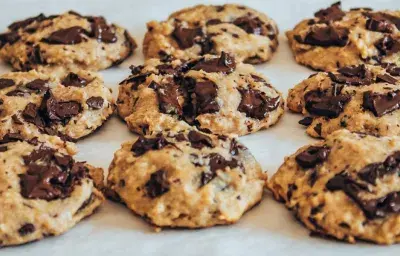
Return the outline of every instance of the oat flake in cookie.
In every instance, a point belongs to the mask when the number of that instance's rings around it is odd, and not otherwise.
[[[256,72],[253,66],[239,62],[229,54],[222,52],[220,56],[209,55],[189,61],[174,60],[169,62],[163,62],[158,59],[147,60],[144,66],[132,67],[132,75],[121,82],[117,104],[119,115],[124,118],[131,130],[140,134],[146,134],[157,133],[178,126],[183,129],[195,126],[202,130],[218,134],[229,134],[244,135],[269,127],[278,121],[284,110],[284,101],[280,93],[272,87],[264,76]]]
[[[5,74],[0,76],[0,138],[8,133],[16,133],[20,134],[25,138],[31,138],[45,134],[58,136],[65,140],[75,140],[88,135],[100,127],[110,116],[115,108],[110,90],[104,86],[102,78],[96,73],[86,71],[64,72],[62,69],[49,75],[38,72],[34,70],[27,72],[14,72]]]
[[[56,144],[52,141],[58,142],[58,138],[48,138],[44,141],[38,138],[25,141],[16,134],[7,134],[0,141],[0,247],[22,244],[39,240],[48,236],[57,236],[69,230],[84,218],[91,215],[104,199],[102,193],[94,187],[93,181],[90,177],[91,173],[97,173],[101,171],[85,163],[75,161],[72,156],[77,152],[72,143]]]
[[[394,63],[400,66],[400,10],[392,11],[388,10],[382,11],[373,11],[368,8],[354,8],[349,11],[345,11],[341,9],[340,1],[329,7],[316,12],[314,18],[301,21],[293,30],[287,32],[287,36],[294,55],[297,62],[317,70],[331,71],[335,69],[350,65],[355,65],[363,63],[375,64],[380,63]]]
[[[380,66],[366,65],[362,64],[357,66],[352,66],[341,68],[332,72],[320,72],[312,75],[289,91],[287,105],[290,110],[298,113],[302,113],[305,117],[299,123],[307,127],[307,133],[313,137],[325,137],[336,130],[345,128],[351,131],[369,134],[379,136],[385,136],[400,135],[400,67],[390,64],[384,64]]]
[[[61,66],[71,68],[76,68],[95,71],[104,69],[122,62],[131,55],[136,46],[135,42],[129,34],[127,30],[114,24],[108,24],[106,20],[100,16],[83,16],[70,10],[69,12],[59,15],[46,16],[42,14],[20,21],[14,22],[8,26],[8,31],[0,35],[0,57],[11,64],[15,70],[26,70],[35,69],[40,66]]]
[[[147,23],[148,32],[146,33],[143,44],[143,52],[146,58],[160,58],[169,59],[173,58],[186,59],[194,58],[200,55],[209,54],[219,54],[223,51],[233,53],[237,60],[255,64],[268,61],[276,50],[278,46],[278,29],[276,23],[264,14],[245,6],[229,4],[220,6],[204,5],[200,5],[178,11],[170,15],[167,21],[160,22],[154,21]]]
[[[162,135],[139,137],[136,141],[124,143],[121,149],[116,152],[109,169],[108,184],[108,194],[125,205],[153,225],[160,227],[174,227],[199,228],[236,223],[244,213],[261,200],[265,183],[267,178],[256,161],[247,148],[235,139],[230,137],[211,135],[192,130],[174,130]]]
[[[315,233],[332,237],[352,243],[359,239],[380,244],[391,244],[400,242],[400,136],[384,137],[377,137],[341,130],[330,134],[325,140],[301,148],[294,154],[286,158],[277,172],[271,179],[268,185],[277,200],[283,201],[286,205],[305,226]]]

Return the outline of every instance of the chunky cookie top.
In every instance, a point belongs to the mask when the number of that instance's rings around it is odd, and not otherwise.
[[[167,21],[161,22],[152,21],[147,24],[148,30],[143,43],[143,52],[147,58],[176,58],[187,59],[206,54],[219,54],[223,51],[233,54],[238,60],[250,63],[261,63],[269,60],[276,49],[278,45],[278,29],[274,21],[265,15],[255,10],[245,6],[227,4],[222,6],[200,5],[178,11],[170,15]]]
[[[283,113],[284,102],[280,93],[269,84],[268,80],[251,66],[237,61],[234,57],[222,51],[220,56],[209,55],[188,61],[176,60],[164,62],[158,59],[148,60],[144,66],[132,67],[132,75],[121,83],[117,105],[120,114],[134,131],[143,134],[163,131],[174,125],[185,127],[195,126],[203,130],[209,131],[220,134],[235,134],[242,135],[266,128],[275,123]]]
[[[291,31],[286,32],[297,62],[318,70],[326,70],[328,71],[346,66],[364,63],[376,64],[383,63],[395,63],[400,66],[399,58],[400,50],[400,11],[374,11],[368,8],[355,8],[348,11],[341,10],[340,1],[325,9],[323,9],[315,13],[315,17],[311,19],[307,19],[301,22]]]

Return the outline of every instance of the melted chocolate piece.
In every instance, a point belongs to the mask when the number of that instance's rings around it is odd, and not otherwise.
[[[70,72],[62,81],[61,83],[65,86],[70,87],[68,86],[79,87],[85,87],[88,83],[89,82],[85,79],[74,73]]]
[[[47,120],[47,122],[59,122],[68,123],[69,119],[79,114],[82,110],[81,104],[75,101],[71,101],[63,102],[59,101],[48,91],[45,95],[42,101],[42,106],[41,104],[40,110]]]
[[[380,32],[385,33],[392,33],[394,30],[395,25],[385,16],[381,13],[366,13],[364,14],[368,17],[366,23],[366,29],[368,30]]]
[[[377,163],[373,163],[366,166],[361,170],[359,171],[358,176],[363,180],[371,184],[376,185],[376,180],[386,175],[394,174],[396,173],[400,175],[400,151],[397,151],[392,154],[386,158],[387,159],[383,162]]]
[[[146,153],[147,151],[152,150],[159,150],[169,145],[172,145],[172,143],[168,142],[165,138],[163,135],[153,138],[147,138],[140,136],[134,144],[132,145],[131,150],[134,154],[137,157],[142,155]]]
[[[22,116],[26,122],[31,123],[37,126],[38,127],[43,129],[45,125],[43,119],[38,111],[38,107],[34,104],[32,103],[28,103],[22,113]]]
[[[400,91],[399,90],[395,91],[391,91],[387,93],[382,94],[369,91],[363,93],[363,107],[367,110],[369,110],[373,112],[376,117],[380,117],[386,114],[394,111],[400,108]]]
[[[385,82],[391,84],[395,84],[399,81],[397,79],[387,74],[382,75],[378,74],[376,80],[376,82]]]
[[[393,192],[386,195],[380,198],[374,199],[365,200],[360,197],[359,193],[362,191],[368,189],[362,185],[357,183],[352,179],[348,176],[342,173],[337,175],[330,179],[326,185],[326,188],[331,191],[336,191],[341,190],[355,202],[360,208],[368,219],[381,218],[393,213],[400,213],[400,192]]]
[[[7,133],[7,135],[6,133],[0,141],[0,144],[5,144],[10,142],[23,141],[24,141],[24,138],[18,133]]]
[[[338,2],[331,5],[331,6],[325,9],[322,9],[315,13],[314,16],[318,18],[320,23],[329,23],[329,22],[341,20],[345,15],[341,8],[341,4],[342,3]]]
[[[275,110],[279,106],[280,102],[280,97],[272,98],[268,97],[264,92],[258,90],[252,89],[239,89],[242,98],[240,103],[238,107],[238,111],[246,113],[247,117],[255,118],[260,120],[265,118],[269,114],[267,113]]]
[[[89,21],[90,23],[91,21],[91,31],[90,36],[96,38],[99,42],[110,43],[114,43],[118,40],[113,30],[112,26],[108,26],[104,18],[102,17],[87,17]]]
[[[15,83],[12,79],[3,78],[0,78],[0,89],[4,89],[12,86],[16,84]]]
[[[305,107],[307,111],[311,114],[319,116],[325,116],[330,118],[334,118],[338,117],[341,112],[343,112],[345,105],[351,100],[351,95],[342,95],[330,96],[325,94],[325,93],[318,90],[313,90],[315,91],[310,91],[306,93],[304,97],[305,101]]]
[[[13,31],[15,31],[21,28],[24,28],[28,26],[32,23],[36,21],[38,22],[42,21],[46,19],[46,16],[42,13],[37,16],[33,17],[31,17],[27,18],[27,19],[15,22],[9,25],[8,28]]]
[[[18,41],[20,38],[18,32],[14,31],[6,33],[4,33],[0,34],[0,48],[4,47],[6,44],[10,44],[11,45]]]
[[[376,48],[377,48],[381,55],[390,55],[396,53],[400,51],[400,41],[394,38],[390,35],[387,35],[385,36],[375,44]]]
[[[298,123],[304,126],[310,126],[313,121],[313,117],[305,117],[298,122]]]
[[[239,27],[248,33],[248,34],[252,34],[265,36],[269,34],[264,22],[262,22],[258,17],[254,17],[244,16],[238,18],[233,21],[233,24]]]
[[[217,171],[220,170],[224,171],[226,167],[230,167],[232,169],[238,167],[238,162],[237,160],[233,158],[230,160],[226,160],[224,157],[217,153],[211,153],[211,154],[206,157],[209,158],[209,162],[210,172],[202,172],[200,182],[201,182],[201,186],[208,184],[211,180],[215,178],[216,176]]]
[[[49,89],[46,85],[47,81],[40,79],[36,79],[26,84],[25,87],[26,87],[31,90],[38,92],[36,93],[41,93],[45,92]]]
[[[300,37],[294,38],[300,43],[309,44],[309,45],[326,47],[335,46],[343,47],[347,44],[349,37],[348,39],[349,30],[345,28],[336,28],[332,26],[328,26],[324,27],[312,27],[311,31],[307,34],[303,41]]]
[[[84,41],[85,39],[83,35],[87,32],[83,29],[84,28],[78,26],[74,26],[66,29],[61,29],[52,33],[49,37],[43,39],[43,41],[49,44],[65,44],[67,45],[78,44]]]
[[[338,69],[339,74],[335,74],[331,72],[327,73],[331,79],[332,80],[337,83],[353,85],[368,85],[372,83],[373,81],[371,72],[368,70],[366,66],[362,64],[363,65],[355,66],[350,66]]]
[[[35,232],[36,229],[34,225],[30,223],[28,223],[24,225],[19,229],[18,228],[18,232],[20,236],[25,236],[34,232]]]
[[[188,134],[188,138],[190,142],[192,147],[197,149],[201,149],[204,147],[208,147],[213,148],[214,146],[211,138],[206,135],[203,134],[196,131],[190,131]]]
[[[224,52],[222,52],[220,58],[214,58],[207,60],[204,59],[200,61],[193,67],[192,66],[192,70],[202,70],[207,73],[218,72],[226,73],[226,74],[230,73],[234,71],[236,67],[236,65],[234,57]]]
[[[197,114],[212,113],[218,112],[220,108],[216,100],[216,98],[218,94],[218,88],[216,84],[215,84],[211,81],[204,81],[202,82],[196,82],[196,84],[194,90],[194,94],[191,95],[192,98],[192,102],[197,102],[194,104],[196,104],[195,108]]]
[[[167,172],[163,170],[159,170],[151,174],[150,178],[146,184],[145,183],[146,194],[151,198],[155,198],[160,196],[168,192],[170,188],[170,184],[167,177]]]
[[[174,30],[172,34],[172,35],[176,40],[178,44],[181,49],[186,49],[192,47],[196,42],[197,41],[202,38],[204,34],[203,33],[202,28],[198,27],[199,28],[185,28],[178,25]]]
[[[153,81],[149,86],[149,88],[151,88],[155,90],[158,96],[159,108],[162,113],[170,114],[174,114],[181,115],[182,113],[182,107],[179,102],[180,91],[178,85],[174,83],[169,84],[161,85],[158,84]]]
[[[87,99],[86,103],[90,108],[95,109],[100,109],[102,108],[104,103],[104,99],[101,97],[89,97],[91,98]]]
[[[318,164],[324,162],[328,157],[330,153],[330,148],[326,146],[310,146],[305,150],[297,155],[295,158],[296,161],[301,167],[306,168],[310,168],[314,167]]]

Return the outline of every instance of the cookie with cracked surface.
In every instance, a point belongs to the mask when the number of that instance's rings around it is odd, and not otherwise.
[[[307,133],[313,137],[325,137],[334,131],[345,128],[351,131],[380,136],[400,135],[400,125],[399,121],[400,115],[400,68],[392,64],[386,64],[382,66],[363,65],[346,67],[330,72],[320,72],[311,76],[290,90],[287,101],[287,105],[289,109],[295,112],[301,113],[306,116],[300,123],[307,126]]]
[[[91,133],[102,125],[112,113],[115,107],[110,90],[104,86],[102,78],[98,74],[87,71],[65,72],[60,72],[49,75],[32,70],[28,72],[14,72],[5,74],[0,76],[0,138],[8,133],[18,133],[27,138],[31,138],[43,134],[56,135],[66,140],[76,140]]]
[[[14,134],[7,134],[0,141],[0,247],[18,245],[39,240],[47,236],[57,236],[66,232],[84,218],[94,213],[104,200],[102,193],[95,188],[90,175],[101,171],[101,170],[82,162],[77,162],[73,159],[76,149],[72,143],[67,142],[60,144],[57,138],[45,140],[26,140]],[[53,140],[58,144],[52,144]]]
[[[356,65],[364,63],[372,64],[387,63],[393,63],[400,65],[399,57],[400,55],[400,11],[373,11],[368,8],[356,8],[349,11],[342,11],[339,1],[328,8],[316,12],[314,18],[304,20],[294,27],[294,29],[286,33],[296,61],[301,64],[317,70],[331,71],[335,69],[351,65]]]
[[[158,133],[178,125],[183,129],[195,126],[202,130],[218,134],[230,134],[243,135],[267,128],[278,121],[284,110],[284,101],[280,93],[270,85],[267,79],[261,74],[256,72],[253,66],[239,62],[229,54],[222,52],[220,56],[209,55],[189,61],[174,60],[170,62],[163,62],[158,59],[147,60],[144,66],[132,67],[132,76],[121,82],[117,104],[119,115],[124,118],[131,130],[140,134]]]
[[[211,135],[192,130],[179,130],[175,129],[161,135],[140,137],[134,142],[128,142],[123,144],[121,149],[116,152],[110,166],[107,187],[114,192],[113,198],[122,202],[134,212],[152,224],[159,227],[172,227],[201,228],[236,223],[244,213],[261,200],[267,176],[245,146],[232,137]]]
[[[114,24],[107,24],[106,20],[100,16],[83,16],[70,10],[69,12],[59,15],[46,16],[42,14],[20,21],[14,22],[8,26],[8,31],[0,35],[0,57],[11,64],[15,70],[25,70],[35,69],[41,66],[60,66],[95,71],[105,69],[111,66],[119,64],[131,55],[136,47],[135,42],[127,30]]]
[[[364,240],[380,244],[390,244],[400,242],[400,153],[400,136],[380,137],[354,133],[344,129],[331,134],[324,140],[311,145],[302,147],[294,154],[286,158],[284,162],[268,184],[276,199],[283,201],[286,205],[307,228],[316,233],[329,236],[352,243],[358,240]]]
[[[220,6],[204,5],[200,5],[178,11],[170,15],[168,19],[162,22],[152,21],[147,24],[147,32],[144,39],[143,46],[143,52],[146,58],[158,58],[169,59],[173,58],[184,59],[188,59],[195,58],[200,55],[209,54],[217,55],[224,51],[233,54],[237,60],[255,64],[268,61],[276,50],[278,46],[278,35],[279,31],[275,22],[264,14],[245,6],[230,4]]]

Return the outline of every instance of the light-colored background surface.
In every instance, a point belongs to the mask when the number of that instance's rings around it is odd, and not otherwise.
[[[172,230],[155,233],[145,222],[134,216],[123,206],[108,202],[92,217],[84,221],[62,236],[14,248],[0,249],[0,256],[49,255],[64,256],[62,255],[113,255],[159,255],[304,255],[311,256],[340,255],[387,256],[400,254],[400,244],[388,247],[362,243],[351,245],[340,242],[310,237],[308,231],[300,225],[282,205],[274,201],[267,192],[262,203],[244,216],[240,222],[235,225],[199,230]],[[5,30],[7,25],[16,20],[41,13],[54,14],[72,9],[87,15],[103,15],[109,20],[128,28],[140,46],[146,29],[145,23],[150,20],[163,20],[172,12],[184,7],[200,3],[222,3],[226,1],[152,0],[0,0],[0,31]],[[295,63],[289,50],[284,32],[292,27],[303,18],[310,17],[319,9],[329,5],[334,1],[316,0],[260,0],[258,1],[242,1],[242,3],[261,11],[275,19],[281,31],[279,49],[270,63],[257,66],[258,70],[268,76],[272,84],[286,95],[288,89],[313,72]],[[248,146],[270,176],[276,171],[286,155],[293,153],[296,149],[312,140],[305,135],[304,130],[297,122],[301,117],[287,112],[280,123],[271,129],[240,138],[243,143]],[[135,138],[120,119],[114,117],[99,131],[78,143],[80,152],[77,158],[107,169],[114,153],[122,142]],[[143,57],[140,47],[131,58],[119,67],[110,69],[102,72],[107,85],[117,94],[117,84],[129,74],[129,65],[143,63]],[[375,9],[400,9],[400,0],[358,0],[351,1],[343,0],[343,9],[354,7],[371,7]],[[0,73],[8,71],[9,67],[0,64]]]

